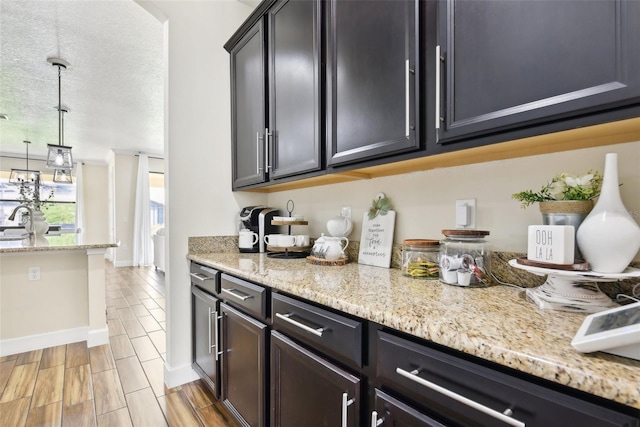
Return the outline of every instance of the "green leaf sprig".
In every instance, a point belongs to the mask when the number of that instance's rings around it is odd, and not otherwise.
[[[372,206],[369,208],[368,215],[369,220],[372,220],[378,216],[378,214],[382,215],[382,216],[386,215],[389,211],[393,209],[392,205],[389,199],[382,192],[377,198],[373,200]]]

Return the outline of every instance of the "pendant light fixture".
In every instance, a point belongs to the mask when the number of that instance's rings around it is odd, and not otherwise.
[[[62,169],[55,169],[54,171],[53,182],[61,184],[72,184],[72,169],[60,168]],[[61,137],[62,145],[64,145],[64,114],[68,112],[67,108],[60,106],[56,108],[58,108],[61,113],[61,120],[62,126]]]
[[[69,64],[62,59],[53,57],[51,57],[46,60],[53,65],[58,67],[58,79],[59,87],[58,96],[59,100],[58,105],[59,131],[59,141],[58,145],[48,143],[47,167],[58,169],[65,169],[70,170],[73,166],[73,161],[71,153],[71,147],[64,146],[62,143],[63,125],[63,121],[62,117],[63,113],[63,109],[61,103],[61,69],[64,68],[66,69]]]
[[[26,169],[16,169],[12,168],[10,174],[9,183],[22,184],[34,184],[39,181],[40,175],[40,171],[32,170],[29,169],[29,144],[32,142],[24,140],[26,147]]]

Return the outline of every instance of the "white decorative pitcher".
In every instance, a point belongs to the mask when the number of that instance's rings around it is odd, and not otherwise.
[[[579,249],[593,271],[604,273],[622,273],[633,259],[640,248],[640,228],[626,209],[621,199],[619,190],[617,157],[617,153],[607,153],[606,158],[601,193],[595,206],[579,228],[577,234],[577,241]]]

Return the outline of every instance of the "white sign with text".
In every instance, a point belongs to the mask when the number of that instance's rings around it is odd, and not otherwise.
[[[557,264],[572,264],[574,261],[574,251],[575,235],[573,226],[555,225],[533,225],[528,227],[528,259],[533,261]]]
[[[389,268],[391,263],[391,256],[393,241],[396,212],[391,210],[385,215],[377,215],[374,219],[370,220],[366,211],[363,216],[362,229],[359,252],[358,263],[369,265]]]

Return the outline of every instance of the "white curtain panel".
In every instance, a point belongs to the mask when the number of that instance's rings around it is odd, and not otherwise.
[[[77,232],[82,236],[86,236],[85,229],[85,209],[84,194],[83,171],[83,164],[79,162],[76,166],[76,228]]]
[[[153,245],[151,233],[150,216],[149,172],[149,163],[147,154],[139,154],[137,182],[134,213],[133,244],[133,266],[145,266],[152,265],[153,261]]]

